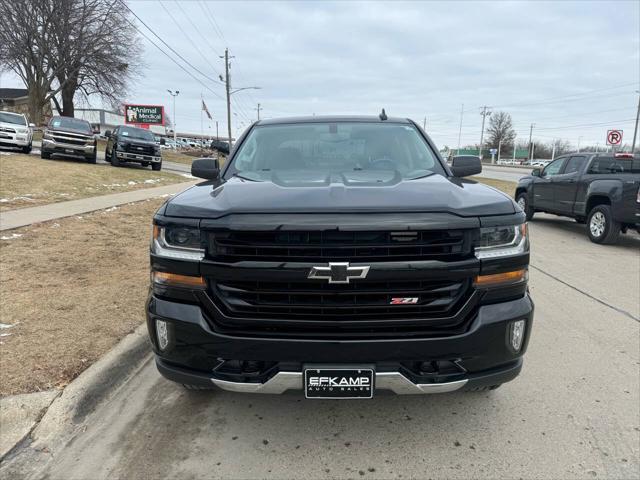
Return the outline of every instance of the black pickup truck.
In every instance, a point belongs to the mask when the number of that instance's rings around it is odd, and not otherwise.
[[[153,171],[160,171],[162,167],[162,161],[160,145],[156,141],[154,134],[150,131],[146,129],[124,125],[116,127],[113,131],[106,131],[105,134],[108,140],[105,150],[105,160],[115,167],[119,167],[123,162],[131,162],[138,163],[145,167],[151,165]]]
[[[158,369],[165,377],[193,389],[220,388],[237,392],[281,393],[287,390],[303,390],[307,398],[370,398],[377,389],[403,394],[422,394],[494,388],[515,378],[521,370],[533,319],[533,306],[527,288],[529,247],[525,215],[509,196],[489,187],[461,178],[482,171],[479,157],[456,157],[449,168],[426,133],[410,119],[388,118],[383,114],[379,117],[309,117],[258,121],[240,138],[221,171],[215,159],[194,160],[191,174],[207,180],[171,198],[155,213],[151,246],[151,287],[146,307],[147,325]]]
[[[558,158],[541,170],[534,170],[530,176],[523,177],[518,184],[515,195],[516,201],[530,220],[537,211],[550,213],[573,218],[580,223],[587,223],[589,238],[596,243],[608,244],[617,242],[620,231],[625,232],[629,229],[640,230],[640,157],[624,153],[589,153],[569,154]]]

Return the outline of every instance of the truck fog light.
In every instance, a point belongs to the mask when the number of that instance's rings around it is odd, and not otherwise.
[[[511,323],[509,327],[509,337],[510,345],[514,352],[519,352],[522,346],[524,338],[525,330],[525,320],[518,320]]]
[[[156,320],[156,332],[158,343],[160,350],[165,350],[169,343],[169,334],[168,329],[167,322],[160,320]]]

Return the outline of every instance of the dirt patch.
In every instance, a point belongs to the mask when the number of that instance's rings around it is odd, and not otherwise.
[[[153,214],[164,200],[154,199],[81,216],[68,218],[14,230],[11,240],[0,241],[0,396],[46,390],[64,386],[144,321],[144,307],[149,281],[148,245]]]
[[[113,168],[107,165],[92,165],[77,160],[63,159],[44,160],[35,155],[11,154],[0,155],[0,211],[22,208],[94,196],[183,182],[185,177],[163,172],[154,172],[148,169]]]
[[[514,196],[517,184],[516,182],[513,182],[482,177],[470,177],[470,179],[493,187],[507,194],[512,197]]]

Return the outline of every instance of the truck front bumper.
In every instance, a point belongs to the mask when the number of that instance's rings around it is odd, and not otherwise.
[[[88,156],[93,155],[96,146],[92,143],[83,145],[64,143],[49,139],[43,139],[41,149],[47,152],[71,155]]]
[[[519,299],[478,307],[466,333],[448,337],[363,339],[350,340],[253,337],[232,336],[214,331],[199,306],[166,300],[151,294],[147,303],[147,325],[158,369],[163,376],[175,382],[206,387],[214,385],[225,390],[249,393],[282,393],[286,391],[303,389],[303,371],[311,365],[324,364],[347,366],[368,364],[375,370],[375,390],[387,390],[400,394],[417,394],[440,393],[498,385],[512,380],[520,373],[533,321],[533,304],[528,294]],[[510,346],[509,339],[510,325],[516,320],[525,320],[525,332],[522,347],[515,353]],[[226,362],[253,362],[261,367],[251,374],[228,374],[219,367]],[[442,374],[417,371],[413,366],[423,364],[446,365],[455,369]],[[168,344],[163,350],[158,346],[157,320],[164,321],[167,327]]]
[[[161,156],[156,156],[141,154],[132,153],[126,152],[116,151],[116,155],[119,160],[131,162],[143,162],[158,163],[162,160]]]

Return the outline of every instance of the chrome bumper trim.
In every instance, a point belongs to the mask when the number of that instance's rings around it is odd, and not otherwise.
[[[399,372],[376,372],[375,389],[389,390],[399,395],[412,394],[428,394],[453,392],[463,387],[469,381],[465,379],[446,383],[428,384],[415,384]],[[303,390],[303,372],[279,372],[264,383],[253,383],[233,382],[213,378],[212,382],[221,389],[234,392],[251,393],[281,394],[288,390]]]
[[[94,149],[94,144],[87,144],[83,145],[69,144],[48,139],[43,139],[41,144],[53,147],[58,148],[70,149],[78,151],[83,151],[86,153],[91,153]]]
[[[161,156],[155,156],[141,153],[139,154],[127,152],[120,152],[116,152],[117,157],[127,160],[140,161],[146,161],[156,163],[161,161]],[[137,158],[142,157],[144,158]]]

